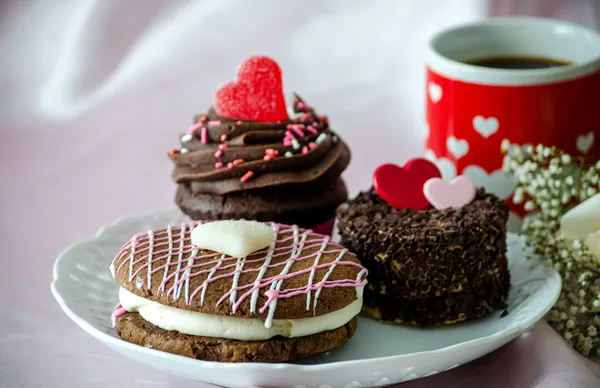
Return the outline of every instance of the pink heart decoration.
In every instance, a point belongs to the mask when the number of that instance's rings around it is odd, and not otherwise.
[[[464,175],[460,175],[449,182],[447,182],[440,178],[432,178],[426,181],[423,187],[423,192],[430,204],[439,210],[450,208],[460,208],[468,204],[475,198],[476,192],[476,185],[471,179]]]

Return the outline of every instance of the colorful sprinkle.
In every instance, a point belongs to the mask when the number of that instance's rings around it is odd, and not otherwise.
[[[216,162],[215,164],[215,168],[218,169],[222,168],[224,164],[223,163],[219,161],[220,162]]]
[[[242,121],[236,121],[235,125],[236,124],[237,125],[241,125],[242,123]]]
[[[309,126],[306,127],[306,130],[313,134],[318,134],[318,131],[313,127],[309,125]]]
[[[326,133],[322,133],[317,137],[316,141],[315,139],[316,144],[320,144],[321,143],[327,138],[327,134]]]
[[[237,159],[232,162],[234,166],[237,166],[244,163],[244,160],[242,159]]]
[[[312,126],[317,127],[318,127],[318,123],[315,121],[313,121]]]
[[[300,149],[300,145],[298,141],[299,140],[293,139],[291,142],[292,147],[296,150]]]
[[[253,171],[249,171],[240,178],[240,182],[245,182],[249,180],[254,174],[254,172]]]
[[[170,155],[173,156],[179,153],[179,150],[175,149],[171,149],[169,152]]]
[[[287,138],[285,140],[284,138],[283,144],[286,146],[290,146],[292,141],[291,139]]]
[[[337,143],[338,139],[338,137],[334,135],[333,137],[332,135],[332,139],[333,143]]]
[[[192,140],[193,138],[193,137],[190,133],[186,134],[181,137],[181,141],[184,143],[186,143]]]
[[[218,149],[220,150],[218,150],[215,152],[215,156],[216,158],[220,158],[221,157],[223,153],[222,150]]]
[[[310,142],[308,145],[309,149],[313,150],[313,149],[317,148],[317,144],[313,142]]]
[[[273,156],[269,155],[265,155],[263,158],[264,161],[268,161],[273,159]]]
[[[297,105],[298,109],[303,109],[308,107],[305,103],[301,102],[298,102]]]
[[[229,162],[227,165],[228,168],[231,169],[235,166],[234,165],[232,162]]]
[[[190,151],[186,148],[182,148],[180,151],[181,154],[184,154],[189,152]]]
[[[226,144],[221,144],[218,146],[219,150],[224,150],[228,148],[228,145]]]
[[[293,126],[292,130],[300,137],[304,137],[305,135],[303,131],[297,126]]]
[[[270,149],[266,149],[265,152],[265,154],[269,155],[276,154],[277,152],[276,150],[272,149],[268,148]]]
[[[289,131],[286,131],[285,136],[285,138],[291,139],[289,140],[295,139],[295,137],[293,133]]]
[[[306,113],[302,116],[301,121],[309,121],[307,120],[311,117],[310,113]]]
[[[197,129],[203,125],[202,122],[198,122],[188,128],[188,133],[193,135]]]
[[[205,116],[201,116],[199,120],[200,122],[204,122],[208,120],[209,119]]]
[[[208,124],[210,126],[217,126],[221,125],[221,121],[215,120],[217,121],[209,121]]]
[[[223,142],[225,142],[227,140],[227,136],[226,134],[222,134],[220,137],[220,141]]]
[[[202,127],[201,132],[201,140],[202,144],[207,144],[207,129],[206,127]]]
[[[309,152],[309,148],[306,146],[304,146],[302,150],[303,155],[304,154],[307,154]]]
[[[293,156],[293,153],[289,151],[287,151],[284,155],[285,157],[289,157],[288,158]]]

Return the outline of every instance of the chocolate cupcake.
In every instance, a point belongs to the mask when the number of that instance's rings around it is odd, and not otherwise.
[[[421,167],[421,174],[375,174],[374,189],[364,192],[340,207],[337,212],[342,244],[357,254],[364,266],[369,270],[368,285],[365,290],[363,314],[375,319],[395,323],[426,325],[448,324],[483,317],[498,309],[504,308],[510,285],[510,277],[506,255],[506,227],[509,211],[505,203],[495,196],[475,187],[467,178],[462,176],[449,183],[440,180],[437,173],[424,173]],[[391,186],[384,180],[398,179],[409,192],[392,193]],[[418,163],[432,171],[427,161],[420,159]],[[411,187],[421,187],[421,197],[417,190],[410,192]],[[435,189],[446,192],[435,194]]]
[[[154,349],[208,361],[235,362],[285,362],[338,348],[352,337],[356,329],[356,317],[361,309],[366,270],[352,253],[326,236],[294,226],[252,221],[215,221],[202,224],[195,222],[137,234],[120,249],[111,266],[111,271],[121,287],[119,294],[120,302],[112,316],[114,326],[119,336],[126,341]]]
[[[293,117],[288,116],[281,88],[281,75],[276,63],[265,57],[249,58],[240,68],[237,80],[222,87],[217,91],[213,105],[206,114],[198,115],[187,133],[181,135],[181,147],[170,152],[170,156],[175,166],[172,177],[178,185],[176,201],[181,210],[195,220],[247,219],[298,225],[302,227],[313,227],[327,223],[333,218],[336,208],[347,199],[347,189],[340,176],[350,162],[350,150],[330,128],[328,120],[296,95],[292,107]]]

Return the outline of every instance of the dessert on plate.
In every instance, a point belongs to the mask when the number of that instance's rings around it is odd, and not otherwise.
[[[337,212],[342,244],[357,254],[363,265],[369,270],[367,286],[364,293],[363,315],[387,322],[423,325],[449,324],[485,316],[498,309],[504,308],[510,285],[510,277],[506,255],[506,225],[509,213],[506,204],[495,196],[477,188],[469,178],[461,175],[450,182],[443,181],[437,166],[424,159],[413,159],[403,167],[388,164],[381,166],[375,171],[372,189],[360,194],[340,207]]]
[[[336,207],[347,200],[347,189],[340,176],[350,162],[350,152],[347,146],[331,129],[327,118],[296,96],[289,113],[284,98],[280,68],[272,59],[265,57],[251,57],[238,68],[237,79],[220,87],[215,94],[212,106],[207,112],[196,116],[193,124],[186,133],[182,133],[180,148],[171,150],[170,156],[175,166],[172,176],[177,185],[176,202],[183,212],[196,220],[245,219],[293,224],[309,228],[325,224],[328,228],[318,230],[330,233]]]
[[[240,220],[232,221],[192,222],[135,235],[118,252],[110,269],[120,286],[119,303],[112,316],[114,328],[122,339],[135,344],[202,360],[229,362],[284,362],[339,348],[352,337],[356,329],[356,316],[361,310],[366,271],[355,255],[326,236],[294,226]]]

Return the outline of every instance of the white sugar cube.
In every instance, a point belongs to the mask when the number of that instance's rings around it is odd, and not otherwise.
[[[240,220],[228,220],[211,222],[199,225],[192,231],[191,236],[192,243],[199,248],[213,251],[225,254],[235,258],[241,258],[269,246],[275,240],[275,233],[269,225],[260,222]]]

